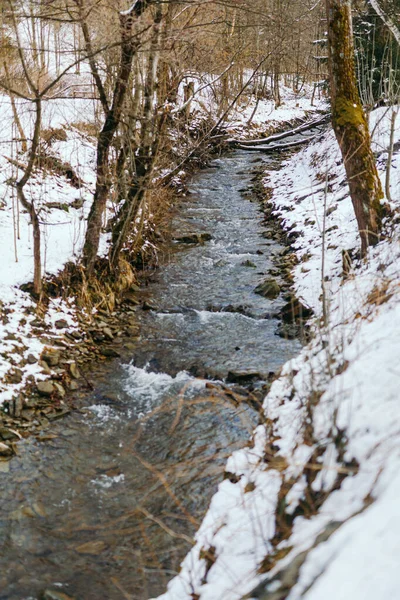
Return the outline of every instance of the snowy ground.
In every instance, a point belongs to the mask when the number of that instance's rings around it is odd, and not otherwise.
[[[11,104],[8,96],[0,95],[0,111],[2,126],[0,133],[0,253],[2,257],[0,284],[0,405],[14,397],[25,385],[30,376],[40,380],[47,377],[39,363],[29,364],[28,356],[39,359],[45,345],[33,331],[36,322],[35,305],[29,295],[20,290],[19,285],[33,280],[33,241],[29,215],[18,206],[15,189],[11,183],[23,174],[17,163],[26,164],[27,158],[21,151],[18,132],[14,124]],[[43,276],[58,273],[68,261],[79,259],[85,232],[85,218],[89,211],[94,191],[96,154],[95,139],[88,134],[95,121],[96,107],[93,100],[68,98],[45,101],[43,106],[42,143],[46,153],[70,164],[81,181],[81,188],[73,187],[65,176],[37,169],[26,187],[28,199],[33,199],[41,221],[43,268]],[[260,101],[254,123],[257,128],[268,119],[276,123],[304,116],[311,108],[309,99],[296,97],[290,90],[283,89],[284,105],[274,112],[273,101]],[[44,319],[49,328],[46,334],[55,344],[63,334],[76,326],[74,299],[52,302]],[[27,101],[15,99],[25,136],[30,139],[33,128],[33,104]],[[235,131],[242,130],[254,107],[254,100],[238,107],[231,116]],[[208,89],[204,89],[193,104],[192,109],[199,116],[205,112],[215,112]],[[69,326],[61,329],[54,328],[55,321],[65,319]],[[101,252],[107,250],[107,237],[103,235]],[[79,76],[72,76],[71,82],[81,81]],[[56,132],[48,142],[50,131]]]
[[[225,468],[232,475],[222,483],[196,536],[196,544],[183,563],[181,572],[170,584],[161,600],[238,600],[242,598],[329,600],[372,600],[399,597],[400,577],[397,562],[400,551],[400,524],[398,516],[398,499],[400,491],[400,411],[398,406],[400,374],[400,237],[398,226],[388,225],[388,236],[369,252],[367,261],[354,262],[349,278],[342,280],[342,251],[358,249],[357,229],[338,147],[332,131],[322,141],[298,152],[283,165],[283,170],[270,172],[265,185],[273,189],[273,204],[285,227],[300,234],[294,243],[299,262],[294,272],[297,295],[315,311],[313,340],[298,357],[286,364],[279,379],[275,381],[264,403],[266,424],[256,429],[252,447],[234,453]],[[370,116],[380,171],[384,179],[391,112],[380,108]],[[393,158],[391,189],[394,208],[400,204],[400,155]],[[322,309],[322,280],[325,290],[328,326],[319,326]],[[400,140],[400,118],[394,139]]]

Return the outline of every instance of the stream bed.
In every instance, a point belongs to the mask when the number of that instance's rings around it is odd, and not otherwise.
[[[190,195],[182,200],[171,225],[174,238],[178,239],[205,232],[210,239],[200,244],[173,242],[165,251],[161,266],[145,290],[151,310],[138,309],[133,319],[139,324],[139,336],[118,349],[122,357],[93,368],[90,377],[95,389],[85,397],[85,409],[53,424],[38,437],[28,439],[17,445],[18,455],[8,463],[0,463],[0,600],[68,600],[115,600],[119,599],[146,600],[163,592],[169,579],[173,578],[222,476],[226,459],[235,449],[245,446],[258,419],[258,413],[240,399],[250,390],[262,397],[269,376],[301,349],[299,341],[282,339],[275,334],[279,323],[274,316],[285,303],[281,296],[272,302],[253,292],[273,266],[273,254],[283,249],[270,237],[257,201],[249,195],[255,156],[241,151],[213,162],[211,167],[197,174],[190,183]],[[230,382],[231,398],[216,382]]]

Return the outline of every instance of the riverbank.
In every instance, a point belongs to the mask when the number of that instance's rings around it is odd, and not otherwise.
[[[400,283],[398,203],[393,201],[394,219],[387,224],[384,238],[363,262],[356,258],[359,244],[357,228],[337,144],[331,130],[323,139],[286,160],[281,171],[269,173],[265,180],[274,215],[292,236],[297,263],[292,270],[295,294],[316,313],[310,323],[313,339],[296,358],[287,363],[264,401],[265,423],[256,429],[249,448],[233,453],[225,467],[229,477],[221,485],[196,536],[196,544],[183,563],[180,573],[170,584],[163,600],[267,598],[271,600],[336,598],[369,599],[395,597],[400,583],[394,558],[400,535],[396,518],[400,463],[399,442],[398,380]],[[381,178],[385,179],[390,113],[383,108],[370,115]],[[400,182],[392,170],[392,194],[395,198]],[[395,154],[393,166],[400,166],[400,156]],[[396,128],[395,141],[400,140],[400,130]]]

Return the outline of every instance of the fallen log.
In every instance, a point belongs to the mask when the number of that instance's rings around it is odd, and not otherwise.
[[[306,123],[299,126],[291,130],[286,131],[281,133],[272,135],[266,138],[262,138],[254,140],[236,140],[234,139],[230,141],[235,145],[240,144],[244,146],[252,146],[263,145],[278,141],[296,135],[300,134],[311,129],[316,128],[325,124],[329,122],[331,118],[331,114],[326,114],[323,118]]]
[[[250,146],[242,144],[237,144],[236,148],[248,151],[252,151],[265,152],[267,153],[272,152],[278,152],[291,149],[301,145],[312,141],[318,139],[322,135],[312,135],[296,141],[283,144],[276,144],[262,145]]]

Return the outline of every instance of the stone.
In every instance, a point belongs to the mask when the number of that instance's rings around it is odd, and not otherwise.
[[[291,323],[295,321],[300,321],[311,317],[313,313],[312,309],[309,308],[303,305],[297,298],[293,297],[281,310],[281,316],[282,320],[286,323]]]
[[[46,361],[40,360],[38,363],[40,367],[41,367],[45,374],[50,375],[52,374],[52,372],[49,366]]]
[[[100,354],[105,357],[112,358],[116,357],[120,357],[120,355],[118,352],[111,348],[101,348],[100,350]]]
[[[54,326],[55,324],[56,329],[64,329],[68,327],[69,326],[68,322],[64,319],[60,319],[56,321],[55,320]]]
[[[27,359],[26,359],[28,364],[35,364],[39,361],[38,360],[32,353],[28,354]]]
[[[202,244],[207,241],[210,241],[212,238],[211,234],[203,232],[204,233],[189,233],[185,235],[176,237],[173,240],[179,243],[190,244]]]
[[[237,371],[230,371],[227,376],[226,382],[230,383],[234,383],[243,384],[249,383],[262,378],[258,372],[253,372],[245,371],[241,372]]]
[[[145,301],[144,301],[142,305],[142,310],[147,311],[152,311],[156,310],[156,305],[155,307],[152,303]]]
[[[53,382],[53,385],[58,396],[62,398],[64,398],[66,394],[65,390],[61,384],[57,382]]]
[[[23,377],[23,373],[20,369],[16,368],[11,369],[7,374],[7,379],[9,383],[14,384],[18,384],[22,382]]]
[[[21,411],[23,407],[24,401],[23,397],[20,393],[19,395],[14,398],[13,399],[11,403],[10,401],[10,415],[13,417],[18,417],[21,415]]]
[[[80,373],[78,368],[75,362],[74,362],[69,365],[69,371],[72,378],[77,379],[80,377]]]
[[[40,381],[36,384],[38,392],[38,393],[43,396],[50,396],[54,393],[55,389],[54,384],[50,381]]]
[[[0,442],[0,456],[4,457],[8,457],[13,455],[14,453],[11,447],[6,444],[2,442]]]
[[[104,336],[110,341],[112,341],[114,338],[113,334],[110,328],[108,327],[104,327],[102,331],[103,331]]]
[[[294,324],[284,323],[277,329],[276,333],[280,338],[291,340],[297,338],[299,335],[299,327]]]
[[[91,329],[89,331],[92,337],[95,342],[101,342],[105,340],[105,337],[102,331],[102,330]]]
[[[41,356],[41,360],[45,361],[49,366],[56,366],[59,364],[60,356],[60,351],[53,349],[47,348],[42,352]]]
[[[255,293],[259,294],[266,298],[273,300],[279,296],[281,289],[279,285],[276,280],[272,279],[267,279],[262,283],[258,285],[255,289]]]
[[[20,439],[20,436],[15,432],[14,431],[4,427],[0,427],[0,437],[3,441],[16,440]]]
[[[134,293],[129,291],[130,292],[126,292],[123,297],[123,302],[135,306],[140,304],[140,302]]]
[[[68,387],[70,391],[76,391],[80,388],[80,384],[77,381],[73,380],[69,383]]]
[[[74,330],[69,333],[69,334],[73,339],[78,341],[79,340],[82,338],[82,335],[79,331],[75,330]]]
[[[256,268],[256,267],[255,263],[249,260],[247,260],[243,262],[242,261],[241,265],[250,268]]]

